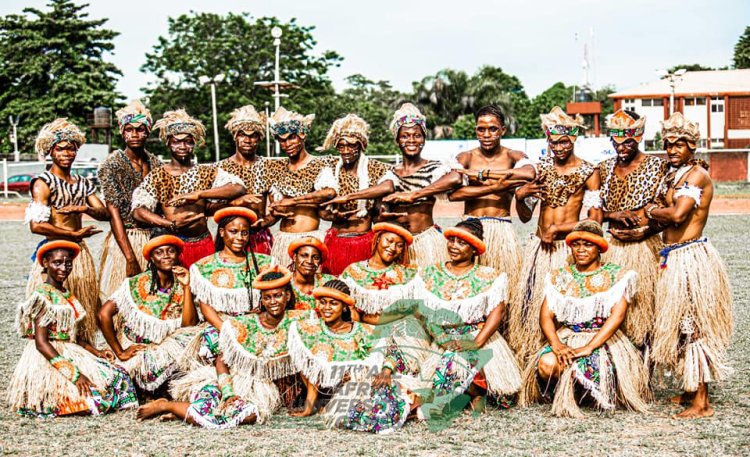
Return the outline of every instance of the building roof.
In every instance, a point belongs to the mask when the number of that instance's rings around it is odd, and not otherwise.
[[[750,95],[750,69],[742,69],[740,70],[692,71],[686,72],[675,84],[675,96],[722,95]],[[644,83],[636,87],[616,92],[609,95],[610,98],[648,98],[669,96],[670,88],[668,80],[660,79],[655,81]]]

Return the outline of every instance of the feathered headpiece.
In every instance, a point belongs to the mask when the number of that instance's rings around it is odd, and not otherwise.
[[[145,125],[147,130],[150,132],[153,125],[153,120],[150,112],[140,100],[134,100],[120,110],[116,111],[115,115],[118,120],[119,129],[122,134],[125,125],[132,124],[136,127],[141,125]]]
[[[607,122],[608,135],[613,138],[616,142],[621,143],[629,139],[634,139],[639,143],[644,135],[646,118],[642,117],[635,119],[623,110],[619,110],[611,116]]]
[[[583,123],[583,119],[579,113],[574,118],[565,113],[559,106],[555,106],[549,113],[540,115],[542,129],[544,130],[547,137],[554,136],[578,136],[586,126]]]
[[[262,140],[265,136],[265,131],[267,120],[265,113],[258,113],[252,105],[247,105],[236,109],[232,112],[231,117],[225,126],[226,129],[230,131],[234,138],[239,132],[243,132],[248,135],[257,132],[260,136]]]
[[[74,124],[68,121],[67,118],[58,118],[42,127],[35,142],[35,148],[40,162],[44,162],[47,155],[55,145],[61,142],[69,142],[75,144],[78,149],[86,140],[84,133]]]
[[[369,132],[369,126],[365,120],[354,114],[349,114],[344,117],[336,120],[330,129],[323,144],[322,149],[325,150],[335,148],[340,139],[346,137],[355,138],[361,145],[363,150],[367,148]]]
[[[426,136],[426,118],[419,110],[416,106],[411,103],[404,103],[394,114],[390,125],[390,129],[394,136],[397,136],[400,128],[404,126],[409,127],[415,126],[415,125],[420,127]]]
[[[279,107],[269,119],[270,128],[274,136],[283,137],[294,134],[307,134],[315,117],[315,113],[304,116],[298,113],[289,111],[283,107]]]
[[[661,122],[661,133],[665,146],[667,142],[673,143],[680,139],[687,141],[694,150],[700,139],[699,123],[687,120],[681,112],[675,112],[669,119]]]
[[[160,140],[166,144],[170,136],[181,135],[191,135],[195,141],[197,147],[205,144],[205,128],[202,122],[192,117],[183,109],[179,109],[172,111],[168,111],[164,113],[163,118],[159,119],[154,125],[155,128],[160,130],[159,134]]]

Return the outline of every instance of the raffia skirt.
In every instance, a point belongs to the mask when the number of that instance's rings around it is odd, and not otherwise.
[[[101,303],[104,303],[117,289],[122,284],[126,277],[126,260],[111,230],[105,237],[102,251],[99,274],[100,296]],[[136,258],[143,272],[147,265],[147,261],[142,254],[143,248],[149,239],[150,233],[149,229],[131,228],[126,230],[127,236]]]
[[[634,345],[641,347],[645,345],[653,328],[655,312],[654,304],[656,291],[656,283],[658,275],[658,268],[659,252],[662,246],[660,235],[656,234],[640,242],[631,243],[627,242],[622,242],[612,237],[608,237],[609,249],[602,256],[603,261],[612,263],[620,266],[627,270],[636,271],[638,279],[636,292],[628,308],[622,329]]]
[[[409,261],[420,268],[422,268],[439,263],[441,264],[449,260],[446,241],[440,228],[435,225],[420,233],[413,236],[414,240],[408,250]]]
[[[583,418],[575,396],[575,384],[582,386],[595,400],[600,409],[613,410],[618,403],[630,410],[641,412],[646,411],[651,398],[648,373],[636,348],[621,331],[617,330],[598,351],[598,366],[610,365],[614,370],[600,369],[598,385],[590,380],[575,362],[566,368],[560,376],[554,394],[552,405],[552,413],[557,416]],[[530,360],[524,371],[524,386],[519,399],[520,406],[527,406],[541,400],[543,395],[537,374],[538,358],[550,349],[541,347],[534,358]],[[563,327],[556,332],[562,342],[574,349],[585,346],[596,336],[597,332],[574,332],[569,328]]]
[[[79,339],[94,343],[97,330],[98,330],[97,315],[100,305],[96,269],[92,255],[85,242],[78,243],[81,248],[80,254],[74,259],[71,272],[65,283],[66,288],[80,301],[86,311],[86,315],[79,330]],[[45,281],[41,265],[35,261],[32,266],[30,271],[26,289],[26,297],[30,296],[39,285]]]
[[[292,261],[287,251],[291,242],[299,238],[311,236],[316,238],[322,242],[325,236],[325,232],[321,230],[315,230],[313,231],[292,233],[288,232],[278,231],[274,236],[274,242],[271,251],[271,256],[275,258],[277,263],[282,266],[287,267],[291,265]]]
[[[697,390],[700,384],[721,381],[731,371],[726,362],[726,351],[733,333],[733,308],[731,291],[725,267],[716,250],[706,238],[683,246],[667,246],[663,252],[671,249],[662,263],[656,291],[656,318],[653,336],[652,361],[658,367],[673,371],[685,391],[691,392]]]
[[[97,358],[78,344],[67,341],[51,340],[51,344],[61,356],[70,359],[80,372],[90,380],[96,391],[89,397],[81,396],[76,385],[57,370],[36,348],[34,339],[28,341],[11,378],[7,393],[7,400],[13,409],[42,416],[54,416],[86,412],[97,414],[127,408],[136,407],[138,403],[132,381],[124,370],[102,359]]]
[[[521,366],[526,366],[528,360],[540,345],[545,343],[539,322],[539,316],[543,300],[544,280],[547,274],[569,264],[569,249],[563,240],[554,241],[554,249],[550,251],[542,250],[540,238],[532,233],[524,251],[523,264],[516,292],[512,297],[509,312],[508,332],[509,342],[517,357]]]
[[[522,265],[522,251],[510,218],[486,217],[479,217],[484,229],[484,240],[487,246],[487,252],[480,256],[478,260],[480,265],[492,267],[499,272],[506,273],[508,278],[508,290],[511,297],[516,291],[518,280]],[[464,215],[463,220],[473,219],[473,217]]]

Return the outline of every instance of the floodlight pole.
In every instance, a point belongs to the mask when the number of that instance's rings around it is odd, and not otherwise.
[[[220,158],[220,149],[218,129],[217,109],[216,102],[216,83],[223,81],[225,76],[224,74],[218,74],[211,78],[207,76],[200,76],[199,81],[203,84],[210,84],[211,92],[214,137],[215,151],[215,162],[219,162]]]

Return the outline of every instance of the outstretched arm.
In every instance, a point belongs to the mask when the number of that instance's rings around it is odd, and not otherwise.
[[[339,196],[330,200],[325,202],[325,205],[338,204],[346,203],[357,200],[372,200],[377,199],[394,192],[395,190],[393,182],[390,180],[386,180],[378,184],[369,188],[343,196]]]

